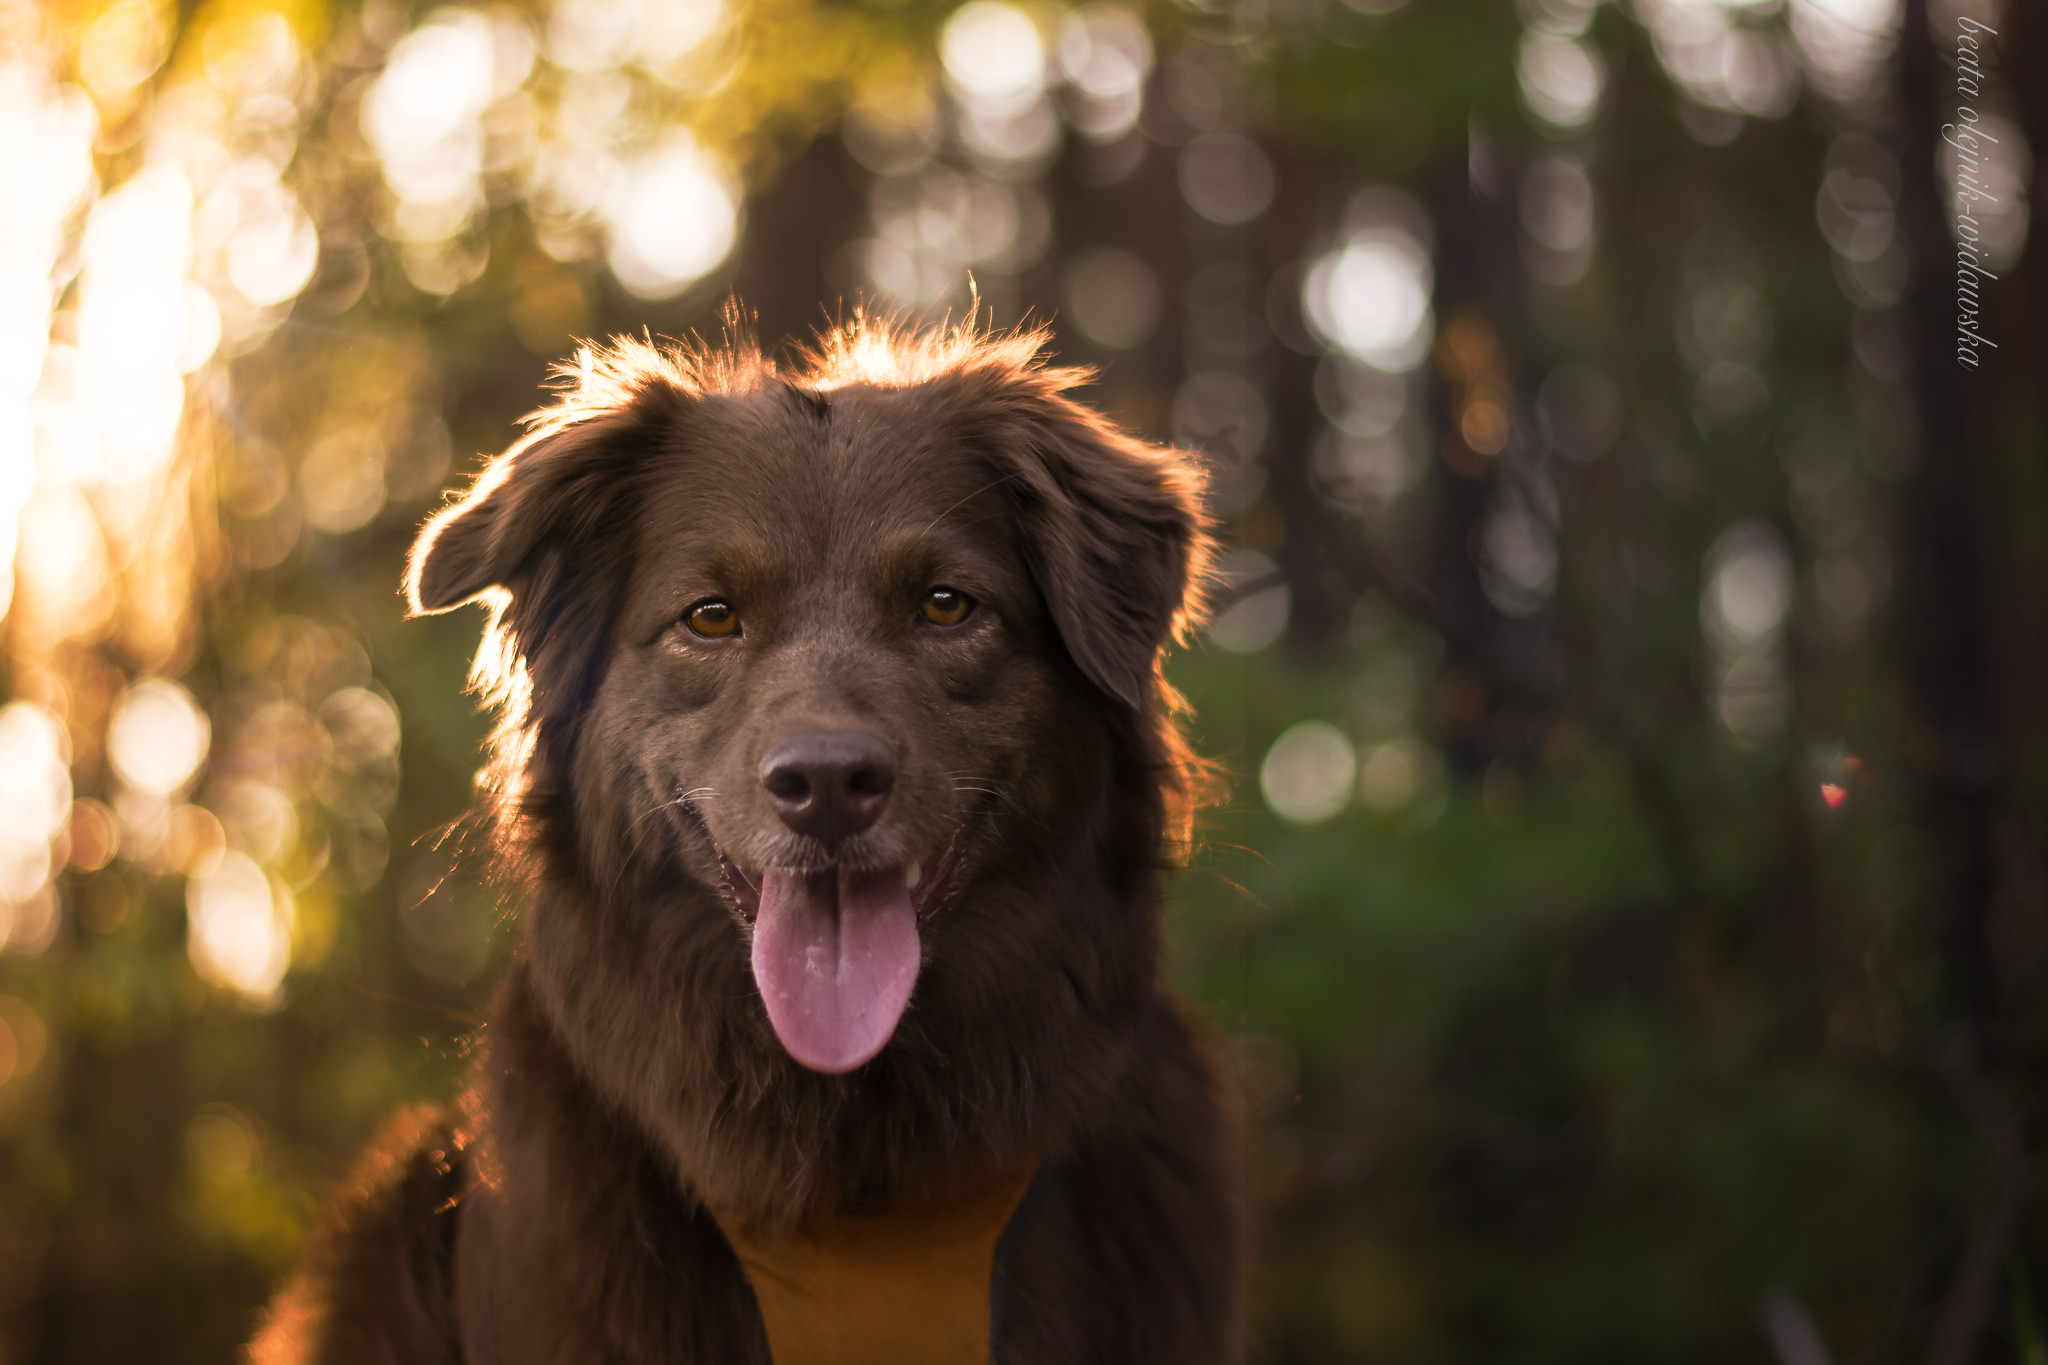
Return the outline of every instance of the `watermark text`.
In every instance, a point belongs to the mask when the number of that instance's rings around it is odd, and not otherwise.
[[[1957,363],[1974,371],[1980,364],[1979,347],[1998,348],[1981,332],[1984,309],[1983,283],[1999,278],[1986,267],[1983,222],[1977,210],[1988,205],[1995,209],[1999,201],[1987,188],[1986,167],[1998,140],[1983,124],[1975,102],[1982,101],[1986,80],[1982,59],[1984,37],[1996,37],[1998,31],[1969,16],[1959,16],[1955,60],[1958,105],[1955,122],[1944,125],[1940,135],[1955,154],[1952,182],[1953,234],[1957,244]]]

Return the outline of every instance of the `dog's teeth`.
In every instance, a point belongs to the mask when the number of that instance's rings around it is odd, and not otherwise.
[[[914,862],[909,865],[905,875],[906,889],[915,889],[920,883],[922,875],[921,863]]]

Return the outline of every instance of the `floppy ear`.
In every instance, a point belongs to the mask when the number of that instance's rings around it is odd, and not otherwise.
[[[423,528],[411,552],[405,584],[408,603],[416,615],[442,612],[471,601],[492,587],[510,587],[545,545],[597,534],[646,442],[634,439],[658,415],[645,409],[671,407],[647,393],[628,412],[612,411],[544,429],[492,460],[468,492],[433,517]]]
[[[1011,485],[1025,525],[1025,554],[1071,657],[1097,687],[1135,709],[1145,706],[1158,651],[1177,628],[1198,611],[1212,543],[1201,501],[1203,476],[1192,458],[1178,451],[1150,446],[1117,430],[1108,420],[1058,395],[1043,395],[1027,408],[1022,449],[1011,452]]]

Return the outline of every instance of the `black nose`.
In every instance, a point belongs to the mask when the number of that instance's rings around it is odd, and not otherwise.
[[[759,767],[760,780],[781,819],[792,829],[834,849],[842,840],[871,826],[885,806],[899,771],[893,751],[880,737],[862,730],[801,732],[776,741],[764,752]]]

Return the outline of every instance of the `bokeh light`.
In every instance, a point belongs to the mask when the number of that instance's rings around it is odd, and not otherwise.
[[[1426,798],[1442,782],[1441,761],[1434,750],[1411,735],[1404,735],[1373,746],[1364,756],[1359,768],[1358,795],[1364,806],[1383,815],[1391,815],[1407,809]]]
[[[1286,630],[1293,593],[1272,558],[1252,550],[1235,550],[1225,557],[1217,568],[1217,577],[1228,598],[1209,625],[1208,637],[1216,646],[1231,653],[1252,654],[1272,646]]]
[[[1759,522],[1743,522],[1723,533],[1709,552],[1703,618],[1710,640],[1719,648],[1737,650],[1765,645],[1775,638],[1792,602],[1791,568],[1781,538]]]
[[[1526,171],[1521,184],[1521,218],[1527,249],[1526,258],[1531,274],[1545,284],[1562,287],[1574,284],[1584,277],[1592,261],[1596,242],[1596,207],[1593,184],[1582,159],[1565,153],[1541,157]]]
[[[1374,367],[1393,372],[1410,370],[1423,360],[1433,335],[1431,296],[1433,267],[1428,253],[1414,236],[1393,225],[1362,228],[1311,267],[1304,286],[1304,312],[1317,333],[1329,344]]]
[[[1207,456],[1211,466],[1210,502],[1219,509],[1233,512],[1249,504],[1262,489],[1265,475],[1259,457],[1264,448],[1269,422],[1269,408],[1259,388],[1242,374],[1221,368],[1199,371],[1190,375],[1174,394],[1170,415],[1174,440]]]
[[[1024,10],[996,0],[970,0],[946,22],[938,48],[948,78],[965,101],[993,112],[1016,112],[1034,102],[1043,90],[1046,73],[1046,48],[1036,25]]]
[[[726,12],[719,0],[557,0],[550,8],[546,30],[546,49],[549,60],[571,71],[603,72],[630,63],[639,64],[666,81],[680,80],[687,75],[687,63],[720,29]]]
[[[435,241],[464,230],[483,206],[480,182],[484,158],[483,114],[497,92],[496,49],[491,22],[475,10],[444,9],[399,40],[361,105],[363,132],[378,155],[396,203],[393,222],[400,236]]]
[[[1793,601],[1793,572],[1788,550],[1777,530],[1756,519],[1733,524],[1717,538],[1705,556],[1700,620],[1711,651],[1710,683],[1716,715],[1732,736],[1753,742],[1776,734],[1788,721],[1791,698],[1780,638]]]
[[[1114,249],[1102,249],[1079,255],[1067,269],[1064,293],[1067,318],[1088,338],[1110,349],[1127,349],[1139,345],[1152,334],[1160,312],[1160,299],[1151,269],[1136,254]]]
[[[1382,507],[1415,487],[1426,469],[1425,416],[1411,391],[1417,382],[1411,375],[1391,373],[1338,351],[1323,355],[1316,368],[1314,389],[1318,407],[1330,428],[1317,437],[1309,468],[1319,493],[1336,504],[1361,510]]]
[[[368,524],[384,506],[387,493],[384,475],[386,449],[376,429],[364,426],[352,426],[328,433],[312,446],[301,461],[297,476],[306,523],[327,534],[344,534]]]
[[[142,793],[163,797],[189,784],[209,750],[210,720],[185,689],[173,681],[159,678],[145,680],[132,687],[117,707],[108,726],[107,751],[110,764],[126,783]]]
[[[290,939],[294,918],[290,890],[242,853],[230,851],[223,855],[214,870],[188,883],[188,953],[195,970],[205,979],[234,990],[259,1003],[275,998],[291,959]]]
[[[159,65],[167,54],[169,29],[156,5],[146,0],[120,0],[104,9],[80,38],[78,46],[78,73],[95,99],[102,104],[118,108]]]
[[[1517,75],[1524,102],[1541,121],[1559,129],[1576,129],[1588,123],[1596,112],[1605,83],[1605,62],[1589,43],[1548,33],[1532,32],[1524,37],[1517,58]]]
[[[1823,90],[1846,103],[1866,97],[1884,61],[1896,43],[1902,16],[1902,0],[1789,0],[1790,27],[1810,78]]]
[[[0,707],[0,912],[10,926],[17,910],[44,894],[52,871],[52,843],[65,828],[72,801],[67,737],[61,724],[42,707],[20,700]]]
[[[9,188],[0,198],[0,614],[12,602],[18,522],[37,484],[35,418],[30,405],[49,345],[48,320],[53,290],[62,280],[58,262],[64,250],[66,223],[94,186],[90,148],[97,124],[92,104],[80,91],[57,91],[32,61],[0,58],[0,178]]]
[[[1057,50],[1059,70],[1068,83],[1074,101],[1068,117],[1078,131],[1093,140],[1106,141],[1122,136],[1137,123],[1143,104],[1143,92],[1154,63],[1153,43],[1142,21],[1133,10],[1117,4],[1101,3],[1082,6],[1061,20]]]
[[[1357,770],[1356,748],[1342,731],[1321,720],[1304,720],[1286,729],[1269,748],[1259,770],[1260,788],[1268,806],[1286,821],[1305,826],[1330,820],[1352,801]]]
[[[1504,491],[1489,512],[1479,531],[1478,560],[1482,584],[1493,605],[1508,617],[1528,617],[1550,600],[1557,582],[1558,554],[1554,532],[1520,494]]]
[[[1987,269],[2001,273],[2017,263],[2024,249],[2031,217],[2030,192],[2035,159],[2027,135],[2016,121],[1997,115],[1984,115],[1966,128],[1977,136],[1966,140],[1959,129],[1944,138],[1939,151],[1943,179],[1951,207],[1944,219],[1957,242],[1978,251]]]
[[[1236,133],[1216,132],[1200,135],[1182,149],[1178,162],[1178,179],[1183,195],[1192,209],[1206,219],[1224,225],[1244,224],[1264,213],[1273,196],[1275,180],[1270,160],[1254,142]]]
[[[606,198],[604,213],[610,235],[609,263],[622,284],[644,298],[669,298],[716,266],[731,251],[739,230],[737,201],[720,168],[687,133],[678,131],[627,164],[620,182]]]
[[[1800,87],[1799,68],[1782,33],[1760,22],[1777,6],[1746,0],[1647,0],[1638,10],[1650,31],[1656,54],[1666,73],[1695,106],[1725,114],[1779,119],[1791,111]],[[1840,68],[1847,83],[1834,86],[1845,93],[1868,74],[1853,56]],[[1714,124],[1694,121],[1695,132],[1708,132],[1710,141],[1720,141],[1733,134],[1733,127],[1714,134]],[[1824,32],[1808,23],[1809,42],[1828,43]]]

